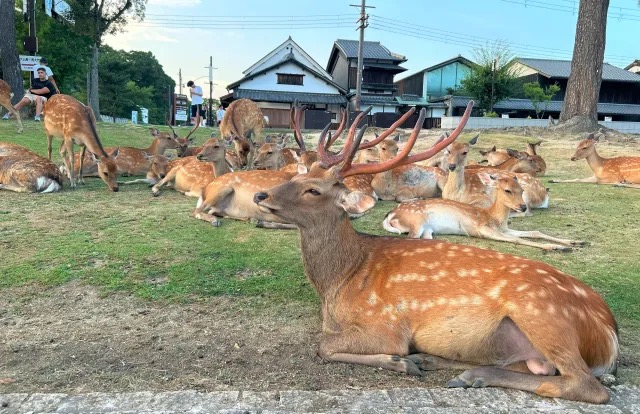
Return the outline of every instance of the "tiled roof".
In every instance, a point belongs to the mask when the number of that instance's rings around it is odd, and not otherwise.
[[[309,93],[295,92],[275,91],[240,89],[234,90],[234,99],[246,98],[256,101],[291,103],[297,100],[302,104],[334,104],[345,105],[347,102],[345,96],[338,94],[327,94]]]
[[[425,105],[425,107],[428,103],[424,98],[418,95],[412,94],[403,94],[395,97],[398,102],[403,105]]]
[[[407,70],[407,69],[401,66],[395,64],[385,63],[365,63],[363,64],[364,68],[374,68],[385,69],[393,71],[397,73],[403,72]]]
[[[543,75],[552,78],[569,78],[571,66],[571,61],[563,60],[540,59],[518,58],[517,61],[539,72]],[[604,62],[602,79],[606,81],[621,81],[640,82],[640,75],[636,74],[615,66],[605,63]]]
[[[627,115],[640,115],[640,105],[605,103],[598,103],[597,110],[598,114]],[[497,103],[493,108],[500,110],[520,110],[533,111],[535,110],[530,100],[526,99],[506,99]],[[453,96],[453,107],[465,107],[471,98],[465,97]],[[562,107],[562,101],[550,101],[548,106],[545,112],[560,112]]]
[[[399,106],[399,103],[396,101],[394,96],[388,96],[390,95],[382,96],[362,95],[361,105],[386,105]]]
[[[363,59],[375,59],[399,61],[403,62],[407,60],[405,56],[394,53],[389,50],[378,42],[372,41],[364,41],[363,48]],[[347,58],[358,58],[358,41],[354,40],[339,39],[335,41],[335,45],[344,52]]]

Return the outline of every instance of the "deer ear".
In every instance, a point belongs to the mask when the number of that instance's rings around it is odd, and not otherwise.
[[[479,135],[478,133],[476,136],[471,139],[468,143],[470,144],[468,145],[475,145],[477,142]]]
[[[393,139],[394,141],[399,142],[400,140],[400,134],[397,134]]]
[[[496,152],[497,150],[496,146],[494,145],[490,151],[488,152]]]
[[[88,151],[89,153],[89,155],[92,161],[96,163],[100,163],[101,162],[99,157],[94,153],[90,151]]]
[[[489,174],[485,172],[482,172],[477,174],[477,175],[483,184],[488,187],[495,187],[496,181],[498,177],[494,175]]]
[[[154,128],[149,128],[150,134],[153,136],[158,136],[159,134],[159,133],[158,129]]]
[[[297,171],[299,175],[308,173],[308,169],[306,165],[304,163],[298,162],[297,167]]]
[[[116,159],[119,153],[119,147],[118,147],[112,152],[111,157],[115,159],[115,157]]]
[[[270,137],[269,135],[265,137],[264,142],[265,143],[271,143],[272,141],[271,135]]]
[[[144,155],[145,159],[150,160],[155,156],[149,154],[145,152],[143,152],[143,157]]]
[[[375,205],[375,200],[370,196],[359,191],[355,191],[351,192],[344,191],[339,200],[339,204],[345,211],[351,215],[358,215],[362,214],[371,208]]]
[[[514,150],[510,148],[507,148],[507,152],[510,157],[515,157],[520,159],[521,158],[518,151]]]

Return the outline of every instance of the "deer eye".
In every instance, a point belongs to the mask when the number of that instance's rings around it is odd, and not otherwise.
[[[463,152],[462,155],[466,155],[469,153],[467,152]]]
[[[272,155],[274,153],[272,151],[268,151],[267,153],[268,155]]]
[[[503,190],[506,192],[504,193],[511,194],[512,194],[512,191],[508,189]]]
[[[108,172],[104,172],[104,176],[107,177],[109,176]]]
[[[320,196],[321,194],[320,192],[315,189],[312,188],[305,191],[307,192],[304,193],[309,193],[315,196]]]

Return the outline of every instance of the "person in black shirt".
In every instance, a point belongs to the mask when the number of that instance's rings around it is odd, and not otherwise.
[[[39,77],[32,80],[32,85],[28,92],[24,96],[21,101],[14,106],[18,110],[23,107],[35,103],[36,107],[36,114],[34,118],[35,121],[40,121],[43,107],[48,98],[55,94],[56,89],[52,83],[47,80],[46,70],[43,68],[38,68],[37,73]]]

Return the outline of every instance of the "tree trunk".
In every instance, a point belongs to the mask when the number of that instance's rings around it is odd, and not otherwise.
[[[3,78],[12,88],[14,95],[12,102],[14,105],[24,96],[24,85],[19,60],[19,56],[16,44],[16,36],[14,11],[15,5],[15,0],[0,0],[0,48]]]
[[[602,79],[603,65],[606,35],[607,11],[609,6],[609,0],[581,0],[579,8],[574,49],[570,75],[560,117],[560,121],[563,126],[577,132],[592,131],[597,129],[597,105]]]
[[[97,43],[94,43],[92,50],[92,56],[90,66],[90,83],[90,88],[88,92],[88,103],[94,112],[97,120],[100,121],[100,115],[98,87],[99,77],[98,71],[99,53],[99,47]]]

